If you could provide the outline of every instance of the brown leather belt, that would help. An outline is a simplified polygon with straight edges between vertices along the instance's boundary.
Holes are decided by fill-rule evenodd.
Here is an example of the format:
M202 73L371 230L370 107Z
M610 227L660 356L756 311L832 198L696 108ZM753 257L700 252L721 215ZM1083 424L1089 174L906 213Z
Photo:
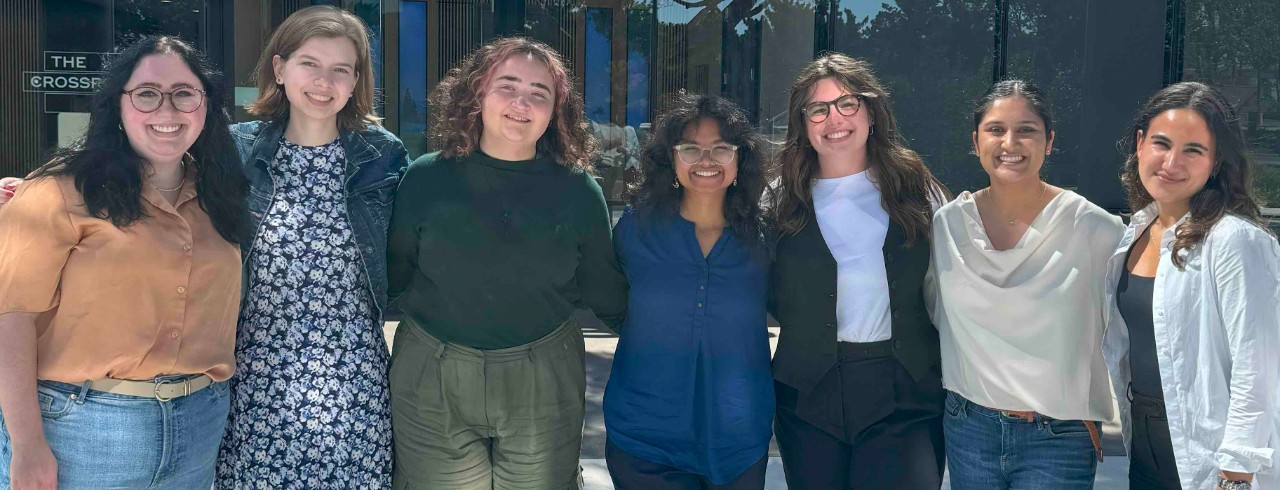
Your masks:
M1101 444L1100 432L1096 422L1086 420L1082 422L1085 426L1090 436L1092 444L1099 462L1104 461ZM1030 423L1035 421L1037 415L1044 416L1033 411L1016 411L1010 410L990 409L998 412L1002 415L1007 417L1020 419Z

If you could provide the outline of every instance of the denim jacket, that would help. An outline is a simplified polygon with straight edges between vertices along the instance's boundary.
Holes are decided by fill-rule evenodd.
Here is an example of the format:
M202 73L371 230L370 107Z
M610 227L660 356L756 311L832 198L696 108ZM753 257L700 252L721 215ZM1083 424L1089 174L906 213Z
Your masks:
M402 142L393 134L378 125L369 125L365 131L356 132L341 130L339 135L346 157L346 208L368 280L368 287L380 314L387 306L386 240L388 226L398 184L409 162ZM230 127L250 188L248 207L254 237L242 245L242 256L246 264L250 257L264 216L274 198L274 182L269 170L270 163L276 157L288 120L275 121L256 121L234 124ZM248 267L244 267L243 279L246 286L242 289L247 292Z

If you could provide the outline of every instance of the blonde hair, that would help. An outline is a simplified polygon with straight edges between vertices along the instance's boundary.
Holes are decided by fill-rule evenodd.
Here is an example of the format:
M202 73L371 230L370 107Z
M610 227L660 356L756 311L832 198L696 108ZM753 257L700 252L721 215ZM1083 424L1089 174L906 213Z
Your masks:
M313 6L295 12L274 30L256 65L253 78L258 88L258 98L244 108L248 113L270 120L281 120L287 118L289 111L289 102L282 86L276 84L273 58L277 55L286 60L305 42L313 37L344 38L351 40L356 47L357 59L355 69L358 76L351 99L340 111L337 118L339 128L354 131L365 130L368 124L378 124L381 119L375 114L374 79L371 48L368 29L362 20L350 13L330 6Z

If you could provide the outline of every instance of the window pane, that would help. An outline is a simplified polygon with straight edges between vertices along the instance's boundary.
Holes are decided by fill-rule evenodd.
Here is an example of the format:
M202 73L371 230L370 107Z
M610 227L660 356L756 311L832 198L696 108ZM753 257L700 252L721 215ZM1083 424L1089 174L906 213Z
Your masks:
M1280 24L1280 4L1271 0L1251 0L1227 2L1212 0L1186 0L1185 41L1182 76L1184 80L1205 82L1224 92L1237 107L1246 136L1246 144L1255 164L1255 189L1267 207L1280 208L1280 55L1280 37L1275 28Z
M841 0L832 19L833 49L870 62L878 77L890 93L896 119L911 148L921 154L929 168L954 192L977 189L987 185L987 177L972 153L971 105L991 84L993 71L994 17L996 5L994 0L958 2L906 2L859 0Z
M654 12L648 3L634 3L627 10L627 31L626 35L627 57L627 106L626 125L637 128L648 127L651 118L650 109L650 87L649 83L654 33Z
M1053 152L1042 169L1042 177L1049 183L1068 188L1076 187L1079 174L1080 146L1084 142L1080 141L1083 106L1084 40L1079 36L1085 29L1086 4L1079 2L1064 2L1057 0L1015 0L1010 3L1007 72L1009 77L1022 79L1033 83L1045 92L1055 111Z
M586 114L588 118L598 122L609 122L612 118L612 43L613 9L601 8L588 8L586 12L586 28L584 78L584 94Z
M426 152L427 108L427 40L427 4L423 2L414 2L402 1L400 5L399 24L399 105L399 136L404 143L410 158L415 158Z

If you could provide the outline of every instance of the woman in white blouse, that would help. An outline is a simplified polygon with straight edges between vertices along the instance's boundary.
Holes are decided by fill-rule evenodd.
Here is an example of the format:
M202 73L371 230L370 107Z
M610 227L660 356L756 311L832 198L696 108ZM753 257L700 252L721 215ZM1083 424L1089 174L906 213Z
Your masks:
M1156 93L1140 112L1125 142L1129 155L1122 174L1131 208L1137 211L1111 259L1106 291L1111 296L1104 352L1118 396L1126 444L1131 450L1131 488L1246 489L1276 489L1280 454L1280 246L1262 223L1259 201L1252 195L1249 165L1236 112L1220 93L1207 85L1191 82L1175 84Z
M974 115L973 149L990 178L990 186L977 192L964 192L934 215L933 281L929 287L933 320L940 333L944 385L948 391L943 425L951 484L954 489L1092 488L1099 454L1098 422L1112 418L1112 398L1101 353L1104 319L1106 263L1123 231L1121 221L1073 192L1044 183L1038 172L1053 149L1053 114L1042 92L1027 82L1012 80L998 83L980 100Z

